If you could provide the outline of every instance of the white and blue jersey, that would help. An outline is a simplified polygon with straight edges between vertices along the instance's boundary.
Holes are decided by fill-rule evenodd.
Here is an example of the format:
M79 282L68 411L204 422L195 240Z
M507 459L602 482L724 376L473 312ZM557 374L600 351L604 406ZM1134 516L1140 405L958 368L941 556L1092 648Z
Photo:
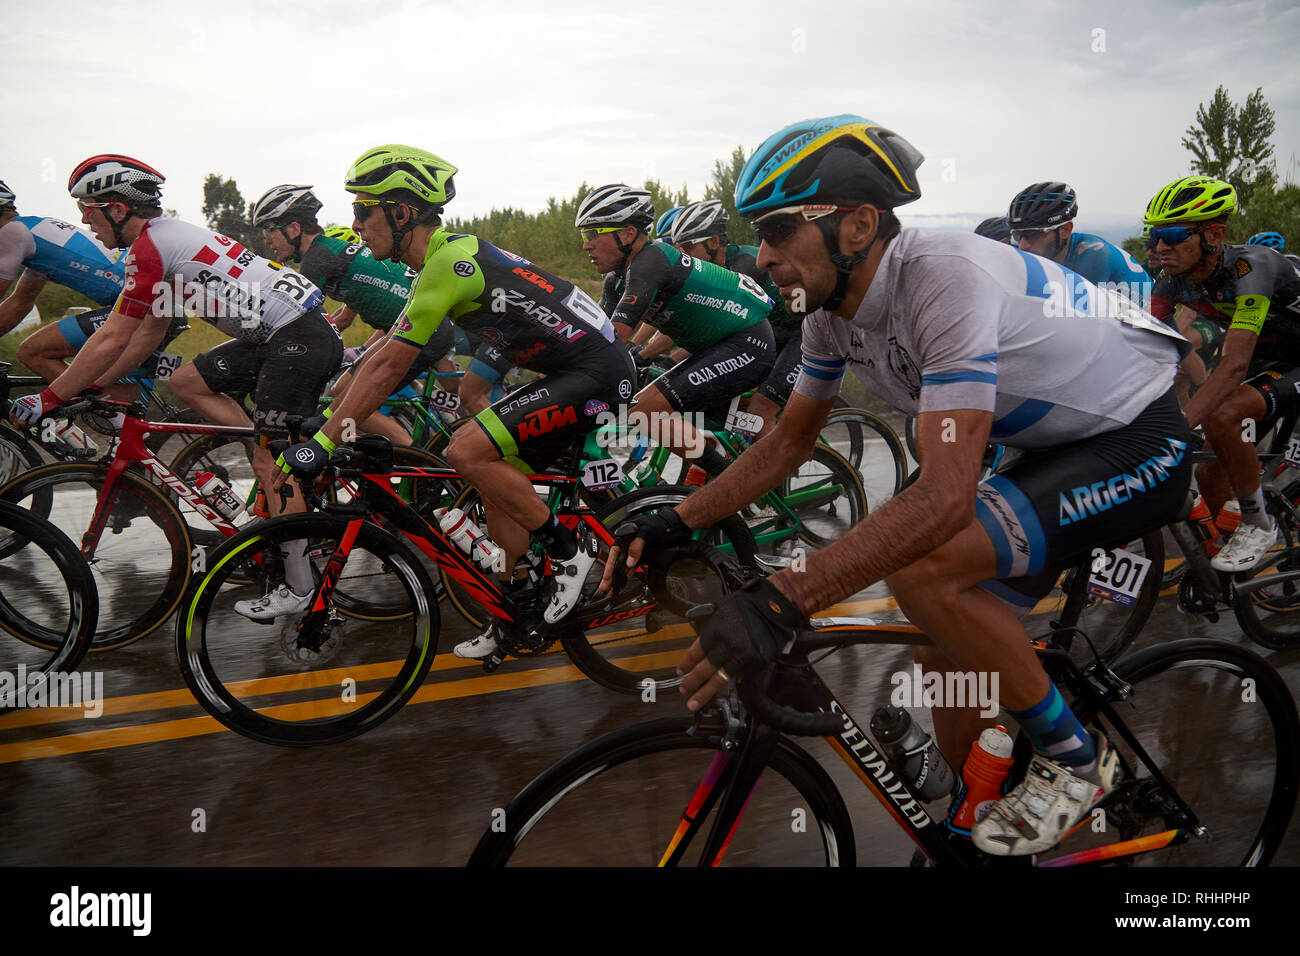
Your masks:
M1171 389L1178 363L1191 343L1124 297L1098 287L1056 263L971 234L903 231L889 246L855 315L849 320L818 310L803 320L803 363L795 391L821 401L836 396L848 366L869 390L898 409L911 414L964 410L992 412L991 441L1029 451L977 486L975 514L995 547L999 580L1034 576L1072 564L1094 547L1127 541L1177 515L1190 478L1190 432ZM1043 584L1050 588L1055 576L1048 574L1025 589L983 585L1022 609L1032 607Z
M889 246L855 316L849 321L819 310L803 320L803 366L794 390L814 400L837 395L844 370L848 366L869 390L907 414L972 408L993 412L992 440L1012 447L1045 449L1124 426L1170 387L1180 358L1191 346L1184 338L1126 299L1103 290L1056 263L974 235L904 230Z
M1107 287L1124 295L1144 309L1149 306L1153 283L1148 273L1125 251L1098 236L1076 232L1071 234L1064 265L1095 285Z
M54 282L77 291L101 306L112 305L122 290L125 279L124 264L94 237L70 223L50 217L21 216L9 221L0 231L0 279L14 280L25 269L39 279Z

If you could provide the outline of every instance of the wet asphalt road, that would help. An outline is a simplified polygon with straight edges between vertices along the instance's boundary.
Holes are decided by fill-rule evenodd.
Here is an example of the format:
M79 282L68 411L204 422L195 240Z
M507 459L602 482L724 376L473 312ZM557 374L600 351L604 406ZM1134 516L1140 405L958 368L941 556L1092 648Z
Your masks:
M34 709L0 715L0 865L100 866L105 865L461 865L513 795L553 761L604 732L653 717L686 712L678 698L647 703L588 681L560 651L527 661L510 661L493 676L450 655L450 647L474 632L444 601L439 652L426 684L399 714L356 740L298 751L259 744L226 730L194 704L174 662L174 620L133 646L88 657L82 668L102 675L107 702L102 716ZM658 778L618 784L585 813L591 832L545 836L540 863L607 863L606 851L645 839L632 858L648 863L663 846L662 833L641 832L632 803L658 800ZM839 652L817 668L861 726L887 697L892 673L911 669L911 651L902 647L859 647ZM855 824L859 864L905 866L913 845L823 741L805 744L841 787ZM1300 652L1272 653L1250 644L1229 613L1216 624L1181 614L1170 596L1163 596L1136 647L1184 637L1216 637L1257 650L1281 672L1293 695L1300 695ZM807 862L812 833L760 853L737 840L732 861L775 864ZM1169 702L1185 716L1176 735L1194 741L1216 729L1195 700ZM886 592L879 586L856 596L841 612L892 617ZM113 542L144 583L159 554L142 552L123 536ZM775 813L775 830L791 831L787 796L779 792L745 819ZM1294 819L1275 864L1300 865L1300 825ZM1214 766L1204 776L1230 795L1236 766ZM690 790L665 786L670 824ZM6 588L34 586L10 565L0 569ZM149 588L127 576L119 580L122 603Z
M599 687L577 673L562 655L508 664L494 676L440 655L421 695L383 726L357 739L324 748L289 751L248 741L210 721L190 698L174 664L170 626L133 646L93 657L87 666L103 672L109 705L99 719L49 720L60 715L31 711L0 717L0 865L458 865L464 862L499 807L548 764L598 734L641 720L682 710L675 699L650 704ZM888 675L910 665L909 650L890 647L849 649L818 668L861 724L888 690ZM808 745L843 788L856 825L860 864L904 865L910 856L911 844L822 742ZM1138 645L1186 636L1213 636L1246 644L1230 616L1214 625L1179 614L1166 596ZM1300 692L1300 652L1264 654L1283 674L1293 694ZM471 634L468 626L446 608L441 650ZM1300 825L1293 821L1278 864L1300 864ZM550 862L584 862L588 858L579 846ZM1188 712L1188 729L1209 732ZM538 686L510 687L523 679L547 681ZM115 702L139 709L113 714Z

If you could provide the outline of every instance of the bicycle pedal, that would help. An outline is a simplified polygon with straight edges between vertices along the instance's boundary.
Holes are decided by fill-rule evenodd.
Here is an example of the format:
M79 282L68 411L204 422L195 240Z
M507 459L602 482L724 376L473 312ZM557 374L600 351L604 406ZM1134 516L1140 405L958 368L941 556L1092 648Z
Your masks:
M505 662L503 658L494 653L484 659L482 666L484 671L489 674L495 672Z

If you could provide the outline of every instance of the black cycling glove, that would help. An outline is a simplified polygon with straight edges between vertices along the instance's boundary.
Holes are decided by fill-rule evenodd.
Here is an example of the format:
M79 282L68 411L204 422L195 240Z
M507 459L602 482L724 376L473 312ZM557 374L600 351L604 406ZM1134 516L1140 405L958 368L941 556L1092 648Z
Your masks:
M807 618L799 612L793 601L766 579L757 578L750 581L740 590L728 595L718 603L716 612L708 619L700 636L708 660L731 677L742 675L774 661L807 623Z
M636 537L644 540L648 549L658 550L679 547L690 542L692 531L682 520L675 509L671 507L664 507L657 512L639 515L619 525L614 531L617 545L624 548Z

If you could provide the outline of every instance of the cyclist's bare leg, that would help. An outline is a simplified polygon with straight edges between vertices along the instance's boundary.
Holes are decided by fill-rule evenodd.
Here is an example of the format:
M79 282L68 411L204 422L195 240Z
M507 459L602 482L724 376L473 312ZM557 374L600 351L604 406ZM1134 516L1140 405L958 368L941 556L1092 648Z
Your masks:
M478 490L486 506L494 506L522 529L540 528L550 518L550 511L523 473L502 459L498 450L482 429L476 425L456 429L447 447L447 460L460 474L462 478ZM515 559L523 553L526 544L517 548ZM497 541L504 549L506 542Z
M1254 436L1249 432L1244 432L1243 420L1257 421L1265 416L1267 410L1263 396L1253 388L1242 385L1224 402L1207 416L1203 424L1208 443L1216 456L1220 473L1226 473L1227 482L1238 498L1250 496L1260 487L1259 460L1253 443L1246 439ZM1201 491L1215 515L1229 496L1212 477L1210 487L1201 486ZM1198 482L1201 473L1198 468Z
M775 429L781 406L769 398L760 394L756 393L750 397L748 405L748 412L753 415L757 415L763 419L763 425L758 437L764 437L769 434Z
M666 397L655 385L651 384L637 394L631 416L638 412L645 415L651 424L650 438L669 449L690 463L699 458L706 444L703 434L690 421L692 416L676 412Z
M997 699L993 705L1009 711L1032 708L1048 694L1050 683L1031 647L1028 634L1012 608L978 585L996 577L997 561L993 543L978 520L974 520L962 532L930 554L885 579L904 613L929 636L936 646L922 657L923 666L984 674L987 688L993 689L993 675L997 675ZM979 715L979 707L941 707L933 712L938 744L955 769L960 766L979 731L991 722Z
M17 354L18 360L34 373L51 382L68 370L67 360L75 356L77 349L66 340L55 323L44 327L30 335L19 344ZM119 383L108 387L105 391L113 400L127 402L133 401L139 397L139 389L135 385Z
M191 361L184 364L173 374L168 383L174 394L185 404L199 413L205 421L220 425L247 425L252 424L243 407L228 395L214 392L210 389Z

